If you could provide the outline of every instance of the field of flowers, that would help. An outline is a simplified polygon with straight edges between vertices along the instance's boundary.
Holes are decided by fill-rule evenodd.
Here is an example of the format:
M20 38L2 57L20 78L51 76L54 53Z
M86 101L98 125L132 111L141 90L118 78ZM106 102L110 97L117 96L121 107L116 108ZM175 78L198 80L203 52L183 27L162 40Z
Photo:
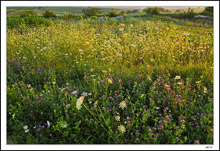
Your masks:
M213 144L213 28L183 26L159 21L118 22L109 24L104 22L81 21L77 23L70 23L66 22L53 24L49 26L42 26L33 27L22 24L19 27L7 30L7 137L16 144Z

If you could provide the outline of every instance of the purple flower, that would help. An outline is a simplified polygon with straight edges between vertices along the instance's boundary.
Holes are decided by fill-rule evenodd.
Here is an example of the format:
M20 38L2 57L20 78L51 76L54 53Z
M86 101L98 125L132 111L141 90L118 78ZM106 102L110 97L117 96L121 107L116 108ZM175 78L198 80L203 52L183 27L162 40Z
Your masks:
M52 136L52 134L49 134L49 136Z
M177 138L176 136L176 140L179 140L178 136Z
M9 107L12 107L12 104L10 104Z
M155 138L157 138L157 135L154 135Z
M150 132L153 130L149 129L147 130Z

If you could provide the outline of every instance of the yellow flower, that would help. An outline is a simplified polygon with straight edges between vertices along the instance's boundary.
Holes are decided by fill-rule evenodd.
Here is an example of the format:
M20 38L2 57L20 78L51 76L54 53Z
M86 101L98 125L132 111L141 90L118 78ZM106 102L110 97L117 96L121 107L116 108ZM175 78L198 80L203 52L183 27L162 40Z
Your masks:
M130 24L130 27L133 27L133 24Z
M118 126L118 128L119 132L123 133L126 132L126 128L122 125Z
M111 79L108 79L108 83L111 84L113 83Z
M177 84L181 85L183 83L181 82L177 82Z
M123 108L127 108L126 103L127 102L123 101L121 103L120 101L119 108L125 109Z
M164 87L170 87L170 85L165 84Z
M84 97L82 96L77 100L76 105L77 109L79 110L81 107L82 102L83 104Z
M94 105L93 103L94 107L96 107L97 104L98 106L98 101L95 101Z
M116 121L120 121L120 116L115 116Z

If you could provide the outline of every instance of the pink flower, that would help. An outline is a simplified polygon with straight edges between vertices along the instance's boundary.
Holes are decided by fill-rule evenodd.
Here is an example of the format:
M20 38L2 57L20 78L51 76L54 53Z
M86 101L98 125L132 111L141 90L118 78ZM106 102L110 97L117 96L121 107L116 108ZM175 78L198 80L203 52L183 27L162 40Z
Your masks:
M199 141L197 140L194 142L197 144L199 144Z
M147 130L150 132L153 130L149 129Z

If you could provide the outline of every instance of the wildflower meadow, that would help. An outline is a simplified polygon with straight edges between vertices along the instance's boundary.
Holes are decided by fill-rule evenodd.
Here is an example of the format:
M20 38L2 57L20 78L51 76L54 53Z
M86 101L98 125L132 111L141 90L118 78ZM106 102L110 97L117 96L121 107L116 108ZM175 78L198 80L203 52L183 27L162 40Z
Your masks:
M173 21L166 21L159 19L141 19L133 17L128 17L122 20L110 19L103 21L89 18L76 20L54 20L47 18L47 24L30 25L24 22L12 28L7 27L7 138L15 144L196 144L213 144L213 43L213 28L204 23L192 24L182 24L181 20L177 23Z

